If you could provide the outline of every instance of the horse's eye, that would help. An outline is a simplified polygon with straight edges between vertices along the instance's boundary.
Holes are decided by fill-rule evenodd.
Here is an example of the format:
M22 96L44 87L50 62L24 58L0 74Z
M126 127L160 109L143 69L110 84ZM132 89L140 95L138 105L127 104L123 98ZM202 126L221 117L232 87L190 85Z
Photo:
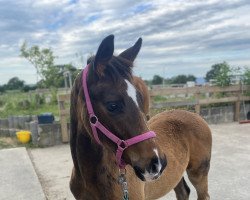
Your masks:
M118 113L121 109L121 107L119 103L115 102L108 102L107 104L106 102L106 107L109 112L114 113Z

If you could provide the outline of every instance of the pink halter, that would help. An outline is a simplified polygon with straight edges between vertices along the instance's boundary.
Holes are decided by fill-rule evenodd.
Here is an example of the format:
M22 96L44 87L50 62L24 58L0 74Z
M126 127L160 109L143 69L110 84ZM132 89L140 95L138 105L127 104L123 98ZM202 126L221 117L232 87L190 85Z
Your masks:
M82 82L86 103L89 116L89 119L92 131L95 139L98 144L102 145L99 139L97 131L97 128L107 137L112 141L117 144L116 159L120 169L124 169L126 165L126 164L122 158L123 151L130 146L140 142L151 138L156 137L156 136L155 132L151 131L138 135L132 138L126 140L122 140L112 133L100 123L98 119L93 110L93 109L89 95L87 84L87 75L90 64L88 65L87 65L83 72L82 78Z

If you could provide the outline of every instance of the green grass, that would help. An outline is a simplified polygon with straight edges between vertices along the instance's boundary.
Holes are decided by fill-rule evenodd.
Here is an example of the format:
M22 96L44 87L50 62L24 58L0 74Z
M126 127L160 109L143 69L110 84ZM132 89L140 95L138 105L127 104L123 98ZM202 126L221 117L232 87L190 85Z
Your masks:
M55 100L50 103L45 103L45 97L49 95L52 96L49 94L39 95L35 93L26 93L18 91L10 91L12 92L7 92L1 95L0 96L0 118L5 118L12 115L35 115L48 112L53 113L54 116L59 116L59 111L57 103Z
M162 96L158 95L154 97L153 100L153 101L157 103L163 102L167 102L182 101L186 101L184 100L190 101L195 100L195 97L194 96L186 97L176 97Z

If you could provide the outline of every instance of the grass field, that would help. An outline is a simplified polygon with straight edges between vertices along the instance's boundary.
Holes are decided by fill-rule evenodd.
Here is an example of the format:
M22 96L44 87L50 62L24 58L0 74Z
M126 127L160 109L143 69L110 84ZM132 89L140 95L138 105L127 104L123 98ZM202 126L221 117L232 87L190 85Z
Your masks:
M37 94L34 92L30 93L26 93L18 91L11 91L0 95L0 118L5 118L12 115L35 115L48 112L53 113L54 116L58 116L59 114L58 106L56 96L56 94L49 93L47 94ZM46 104L46 99L50 99L48 104L47 102Z

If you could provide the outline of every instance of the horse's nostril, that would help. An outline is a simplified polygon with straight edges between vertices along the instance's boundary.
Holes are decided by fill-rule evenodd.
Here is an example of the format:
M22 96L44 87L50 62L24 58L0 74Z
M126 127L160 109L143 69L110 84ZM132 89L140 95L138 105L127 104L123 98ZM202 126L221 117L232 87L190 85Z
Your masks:
M158 173L159 172L161 167L161 163L158 161L160 161L159 158L155 157L153 158L152 159L150 163L150 164L149 168L150 166L149 171L152 173Z
M142 181L145 181L145 177L143 175L144 172L143 171L140 167L136 166L133 167L136 174Z
M157 170L157 165L155 164L153 165L152 166L152 172L155 173L159 170Z
M161 164L162 166L160 172L162 173L165 168L166 168L167 164L167 160L165 154L163 159L159 159L161 160Z

